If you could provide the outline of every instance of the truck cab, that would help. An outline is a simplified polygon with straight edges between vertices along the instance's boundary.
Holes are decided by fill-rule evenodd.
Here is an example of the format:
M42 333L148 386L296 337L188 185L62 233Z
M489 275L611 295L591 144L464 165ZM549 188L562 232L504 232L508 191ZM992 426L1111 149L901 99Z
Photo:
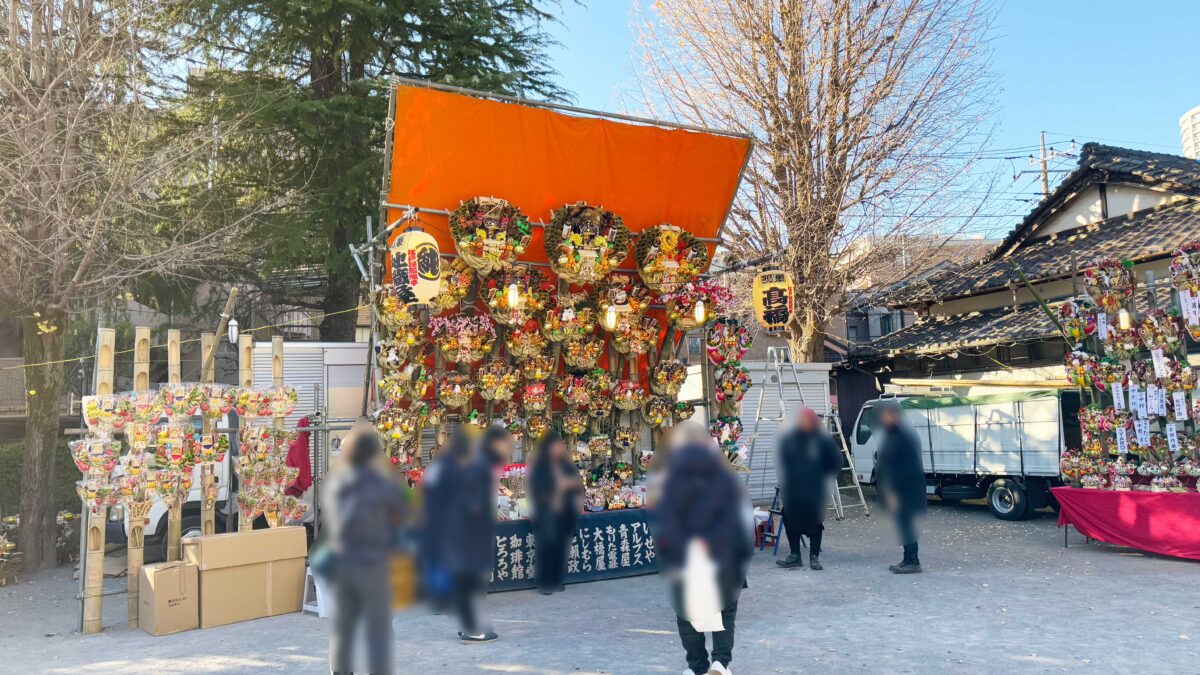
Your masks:
M1078 392L1067 390L1032 390L970 396L939 394L924 396L885 395L863 405L849 438L857 481L873 485L876 481L875 464L881 438L876 425L876 408L885 401L897 402L920 440L928 493L947 501L985 498L995 517L1006 520L1022 520L1044 505L1053 505L1048 488L1059 484L1059 460L1063 449L1078 443Z

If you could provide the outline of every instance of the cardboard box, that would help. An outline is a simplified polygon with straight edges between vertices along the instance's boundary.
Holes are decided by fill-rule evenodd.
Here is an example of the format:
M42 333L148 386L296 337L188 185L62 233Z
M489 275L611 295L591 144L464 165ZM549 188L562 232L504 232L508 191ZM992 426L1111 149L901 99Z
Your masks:
M138 625L146 632L156 637L199 628L199 618L198 565L177 561L143 566L139 577L139 612Z
M306 570L307 543L305 530L301 525L237 533L220 534L184 539L183 559L199 567L200 627L207 628L259 618L300 611Z

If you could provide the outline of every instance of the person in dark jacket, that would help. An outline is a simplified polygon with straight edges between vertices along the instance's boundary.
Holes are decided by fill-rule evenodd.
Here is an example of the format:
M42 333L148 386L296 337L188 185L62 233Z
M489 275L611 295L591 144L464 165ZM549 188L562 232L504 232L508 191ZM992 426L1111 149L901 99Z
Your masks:
M892 572L900 574L918 573L922 571L918 555L918 535L917 520L925 511L927 503L924 472L919 437L904 421L902 410L896 402L887 402L878 406L878 425L883 433L876 459L876 480L887 508L893 513L904 552L901 563L888 567Z
M370 673L394 673L392 654L393 633L392 628L389 560L398 543L397 533L405 518L405 504L402 489L373 466L382 455L382 443L372 427L363 426L354 430L342 445L342 455L347 463L329 480L327 514L331 534L329 542L335 562L331 577L335 599L330 644L331 672L350 673L354 670L351 663L355 633L361 624L365 632Z
M494 566L495 554L495 519L497 488L495 469L503 451L504 439L491 430L495 429L511 439L503 429L493 427L476 443L472 443L460 428L448 445L446 461L438 478L438 492L445 497L442 504L446 511L440 521L445 530L437 536L444 546L438 557L443 561L452 581L452 604L460 622L460 641L466 644L490 642L498 638L497 634L479 620L478 605Z
M685 422L676 431L677 448L673 450L663 482L661 496L654 509L652 530L662 569L672 580L672 598L677 617L677 626L691 672L700 675L712 672L727 673L731 662L738 600L746 579L746 571L753 549L748 497L740 480L702 427ZM687 592L682 579L689 547L696 540L715 565L722 630L713 632L711 657L706 649L704 633L696 630L692 624L693 617L686 616L684 599Z
M578 467L571 460L564 443L557 434L550 432L541 441L529 472L528 488L532 511L531 525L535 536L535 570L539 591L545 596L565 589L564 583L568 551L576 530L578 515L582 507L583 487Z
M785 559L777 561L777 565L786 568L803 567L799 536L807 536L809 541L809 563L812 570L821 570L820 556L823 533L823 519L829 497L830 479L842 469L842 458L831 435L823 426L817 414L809 408L802 408L792 429L783 436L778 449L777 468L780 481L783 521L790 552Z

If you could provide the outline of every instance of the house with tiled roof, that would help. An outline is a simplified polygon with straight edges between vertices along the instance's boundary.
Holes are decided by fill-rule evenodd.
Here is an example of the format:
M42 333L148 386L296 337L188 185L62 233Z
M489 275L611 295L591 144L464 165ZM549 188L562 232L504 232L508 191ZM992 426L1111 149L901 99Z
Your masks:
M1200 161L1179 156L1088 143L1082 147L1077 167L988 254L977 262L945 269L905 285L880 302L917 315L917 321L872 343L852 349L847 356L848 366L877 374L880 383L906 386L950 386L965 394L993 392L998 382L1032 386L1062 379L1065 342L1037 298L1051 306L1082 292L1078 272L1096 258L1111 257L1133 261L1140 286L1136 301L1139 307L1168 307L1176 303L1166 274L1173 254L1182 244L1200 239Z

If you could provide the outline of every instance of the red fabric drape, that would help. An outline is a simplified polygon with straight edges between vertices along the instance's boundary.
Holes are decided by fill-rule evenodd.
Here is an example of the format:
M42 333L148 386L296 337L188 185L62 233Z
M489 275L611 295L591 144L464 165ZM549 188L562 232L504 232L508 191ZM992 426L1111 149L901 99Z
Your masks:
M1139 491L1122 492L1064 487L1051 489L1061 506L1058 523L1060 527L1068 523L1090 538L1109 543L1176 557L1200 560L1200 493L1159 493Z
M299 468L299 473L296 480L286 489L285 493L299 498L313 483L312 477L309 440L310 432L300 431L289 447L286 463L289 467ZM307 417L302 417L298 422L298 427L304 428L309 426L309 421Z

